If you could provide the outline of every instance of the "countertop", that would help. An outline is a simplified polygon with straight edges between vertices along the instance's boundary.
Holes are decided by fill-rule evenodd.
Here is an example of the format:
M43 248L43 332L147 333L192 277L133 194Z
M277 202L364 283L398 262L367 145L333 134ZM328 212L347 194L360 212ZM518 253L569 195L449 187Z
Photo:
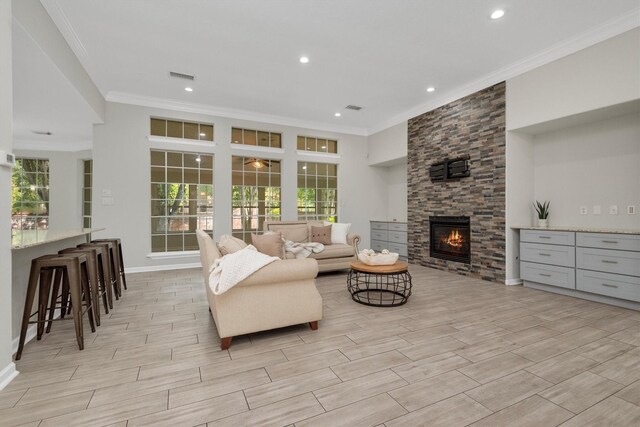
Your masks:
M23 230L15 235L12 235L12 250L18 250L36 246L89 234L100 231L105 230L105 228L84 228L86 229L64 230Z
M640 229L624 229L604 228L596 227L598 228L580 227L559 227L561 226L553 227L555 226L548 227L526 226L511 226L511 229L519 230L521 229L528 230L551 231L561 231L580 232L601 233L624 234L640 235Z

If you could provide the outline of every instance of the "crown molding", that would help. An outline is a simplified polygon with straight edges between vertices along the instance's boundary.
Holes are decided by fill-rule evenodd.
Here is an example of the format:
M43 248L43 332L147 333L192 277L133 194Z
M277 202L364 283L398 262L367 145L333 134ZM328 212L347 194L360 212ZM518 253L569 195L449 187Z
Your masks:
M66 142L46 141L24 139L14 138L13 150L22 150L45 151L76 152L78 151L91 150L93 147L92 141Z
M361 136L367 136L367 131L363 128L335 125L319 122L296 119L288 117L266 114L237 109L228 108L202 104L184 102L175 100L158 98L135 94L115 91L111 91L106 95L106 100L111 102L142 106L184 112L209 115L242 120L267 123L294 127L305 128L320 131L349 134Z
M80 60L85 60L88 56L87 51L57 0L41 0L41 3L69 45L72 50L78 58ZM83 61L83 66L87 66L86 65Z
M428 102L404 111L377 125L368 129L367 135L374 134L424 113L486 88L490 86L515 77L524 73L572 54L630 30L640 27L640 7L626 14L608 21L600 25L519 61L452 90L448 91Z

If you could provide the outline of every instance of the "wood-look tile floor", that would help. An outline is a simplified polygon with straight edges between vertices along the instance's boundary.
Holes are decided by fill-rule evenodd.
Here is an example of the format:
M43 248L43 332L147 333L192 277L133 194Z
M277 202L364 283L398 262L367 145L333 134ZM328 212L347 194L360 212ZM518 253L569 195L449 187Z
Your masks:
M95 332L85 331L85 351L78 351L71 321L57 322L41 342L30 342L17 366L21 374L0 394L0 425L44 426L217 426L221 425L318 426L469 426L640 425L640 312L519 287L508 287L412 265L413 294L405 306L393 308L366 307L352 301L346 289L346 272L321 275L316 281L324 301L324 318L315 332L303 325L236 338L228 352L219 350L219 338L210 316L199 269L127 275L129 289Z

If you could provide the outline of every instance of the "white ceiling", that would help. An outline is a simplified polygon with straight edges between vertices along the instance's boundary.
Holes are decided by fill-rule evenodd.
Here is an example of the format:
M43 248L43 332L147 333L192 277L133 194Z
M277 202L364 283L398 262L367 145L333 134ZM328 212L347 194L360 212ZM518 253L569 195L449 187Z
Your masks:
M174 106L288 124L369 134L465 94L586 46L640 24L639 0L263 0L40 0L106 99L121 100L136 98L138 102ZM170 70L195 75L192 94L184 91L185 81L167 77ZM487 16L498 7L507 11L503 19L492 22ZM349 103L365 107L359 113L343 109ZM297 62L301 54L310 57L308 65ZM438 89L430 95L424 90L430 85ZM334 112L341 112L343 117L335 118Z
M20 25L14 20L12 31L13 104L14 119L13 123L14 147L18 149L28 149L33 148L59 150L78 150L92 147L92 124L96 119L95 113L90 109L84 100L48 57ZM51 132L52 135L39 135L32 132Z

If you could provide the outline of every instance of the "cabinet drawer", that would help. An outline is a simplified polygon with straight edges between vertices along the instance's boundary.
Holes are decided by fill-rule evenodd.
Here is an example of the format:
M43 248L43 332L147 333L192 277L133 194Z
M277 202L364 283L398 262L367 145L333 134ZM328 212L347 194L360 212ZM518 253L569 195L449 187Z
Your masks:
M406 232L407 230L407 225L406 223L402 223L392 222L393 223L388 223L388 230L393 231L402 231Z
M387 230L387 223L385 222L377 222L371 221L371 229L374 230Z
M575 269L567 267L563 267L539 264L527 262L521 262L521 276L523 280L571 289L575 289Z
M388 236L386 230L371 230L371 239L373 240L377 240L386 241Z
M567 267L575 267L575 248L571 246L550 245L531 243L520 243L520 256L522 261L526 261Z
M520 235L520 241L523 242L539 243L563 245L575 245L575 232L554 231L534 230L521 230Z
M404 257L408 256L407 247L407 245L405 245L394 243L387 243L387 248L390 252L394 252L399 254L400 256L404 256Z
M377 252L379 252L383 250L383 249L387 249L386 246L387 245L385 241L381 241L373 240L371 242L371 249Z
M640 251L640 235L613 234L601 233L585 233L579 232L576 236L576 246L595 248L636 251Z
M640 278L606 273L589 271L578 269L576 275L576 288L583 291L629 300L640 302Z
M576 262L578 268L634 276L640 276L640 252L620 251L604 249L586 248L576 248Z
M405 244L407 243L407 232L391 231L392 230L388 231L388 238L389 242L391 242Z

